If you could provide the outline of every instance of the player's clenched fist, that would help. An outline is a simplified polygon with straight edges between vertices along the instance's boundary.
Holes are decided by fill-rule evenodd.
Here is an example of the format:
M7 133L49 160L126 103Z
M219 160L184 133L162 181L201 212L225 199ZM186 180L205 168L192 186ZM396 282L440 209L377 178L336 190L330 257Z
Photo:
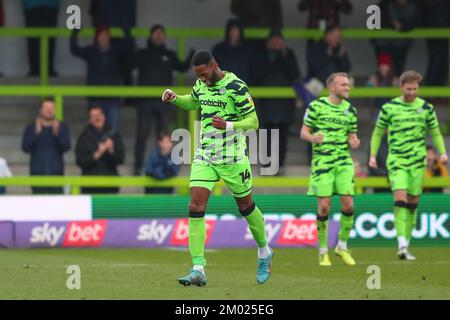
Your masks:
M324 137L323 133L320 133L313 135L312 142L316 144L322 144L324 139Z
M349 143L352 149L355 149L359 147L360 143L360 139L358 139L356 135L351 135L349 139Z
M377 164L376 157L371 155L369 161L369 167L375 169L377 168Z
M168 89L166 89L163 94L162 97L162 101L165 102L173 102L175 101L177 96L176 95L172 90Z

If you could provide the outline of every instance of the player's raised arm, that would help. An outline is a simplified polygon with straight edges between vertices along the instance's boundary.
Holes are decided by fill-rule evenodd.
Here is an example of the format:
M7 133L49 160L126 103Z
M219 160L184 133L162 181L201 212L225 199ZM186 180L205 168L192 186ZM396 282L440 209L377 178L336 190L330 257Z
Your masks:
M162 96L162 100L163 102L172 103L176 105L178 107L185 110L194 110L199 108L200 106L200 102L199 100L195 98L195 91L192 91L192 93L187 95L178 95L173 91L169 89L166 89L163 94Z

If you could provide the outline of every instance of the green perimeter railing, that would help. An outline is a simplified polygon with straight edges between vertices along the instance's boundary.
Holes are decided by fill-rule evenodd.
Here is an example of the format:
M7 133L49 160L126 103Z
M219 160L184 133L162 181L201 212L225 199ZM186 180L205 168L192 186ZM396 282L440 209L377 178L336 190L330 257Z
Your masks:
M42 86L48 84L48 62L49 38L56 37L70 37L72 31L65 28L0 28L0 37L34 37L40 39L40 56L41 72L40 77ZM438 38L450 40L450 29L431 28L427 29L416 29L405 32L385 29L381 30L355 29L343 29L342 34L343 38L352 39L363 39L363 40L380 38L401 39L409 39ZM194 38L224 38L224 28L168 28L166 31L168 38L175 38L177 41L177 50L180 57L184 59L186 51L186 40ZM317 29L287 28L283 30L284 37L288 39L319 39L324 33ZM246 38L266 38L269 33L269 29L254 29L250 28L245 30ZM130 31L133 37L148 37L149 33L149 28L134 28ZM92 28L83 28L79 36L90 37L94 36L95 30ZM122 29L111 28L111 37L124 37Z
M0 28L0 37L34 37L40 39L40 80L41 86L0 86L0 95L21 96L41 96L50 95L54 96L57 104L57 113L58 119L63 119L63 97L68 96L107 96L134 97L159 97L165 88L159 87L94 87L70 86L48 86L48 60L49 38L56 37L69 37L73 32L65 28ZM450 29L417 29L406 32L391 30L345 29L341 32L344 38L365 40L379 38L402 39L406 38L411 39L433 38L450 39ZM199 28L170 28L166 30L168 38L175 38L177 42L177 49L179 57L184 59L186 52L186 40L194 38L223 38L225 31L221 28L213 28L209 29ZM294 91L288 87L282 88L252 88L252 95L256 98L272 97L281 98L290 98L295 97ZM353 88L352 97L374 97L395 96L399 94L398 90L394 88ZM282 31L286 39L317 39L324 35L322 31L314 29L297 29L287 28ZM450 98L450 87L429 87L421 89L421 95L425 97L445 97ZM269 33L269 29L246 29L246 38L265 38ZM149 33L148 28L134 28L131 33L133 37L148 37ZM94 28L83 28L78 36L85 37L92 37L95 33ZM193 122L198 116L196 111L191 111L189 115L190 129L192 133ZM111 33L112 37L124 37L122 29L112 28ZM174 88L181 93L188 93L191 88ZM450 132L450 116L444 129L444 132ZM180 74L178 80L178 85L184 85L184 76ZM178 118L181 124L181 111Z
M19 176L15 177L0 178L0 186L29 186L38 187L69 186L73 195L80 194L80 187L174 187L179 188L178 193L183 194L188 193L189 181L189 177L177 177L164 180L159 180L147 177L126 177L98 176ZM307 188L309 183L309 177L255 177L253 180L253 187L292 188ZM355 178L356 194L362 194L365 188L389 188L388 179L384 177L369 177L359 178ZM450 187L450 177L425 178L424 187L431 188L443 188ZM213 195L221 195L225 186L224 181L219 181L213 191Z

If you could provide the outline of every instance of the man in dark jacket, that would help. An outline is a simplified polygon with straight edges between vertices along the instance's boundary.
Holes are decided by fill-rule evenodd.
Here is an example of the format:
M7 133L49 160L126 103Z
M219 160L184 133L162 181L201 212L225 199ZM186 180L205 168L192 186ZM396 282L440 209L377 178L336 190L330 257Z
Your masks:
M171 158L171 154L173 146L170 133L166 132L161 132L158 138L158 144L155 150L151 153L149 157L145 169L145 175L158 179L165 179L173 177L177 175L179 170L179 165L173 163ZM145 191L147 193L173 193L173 187L158 187L156 188L146 188Z
M351 66L346 47L342 43L341 32L339 26L332 26L326 29L324 38L309 45L307 51L308 78L318 78L324 85L329 75L336 72L350 72Z
M125 154L123 141L121 135L116 131L110 129L105 122L105 115L100 107L93 106L89 108L89 124L79 136L76 146L76 162L82 171L82 175L91 176L89 175L104 176L118 176L117 166L124 162ZM82 193L118 193L119 188L82 188Z
M31 154L30 165L30 175L64 175L64 165L63 154L70 149L70 137L68 127L63 123L55 119L55 102L50 98L46 98L41 103L38 117L35 122L27 126L23 135L22 146L23 151ZM61 187L33 187L32 190L34 194L57 194L63 191Z
M125 45L115 46L111 44L109 28L102 26L96 28L95 44L83 47L79 46L77 36L79 30L75 29L71 38L71 53L86 61L87 65L87 85L106 86L122 85L120 58L124 56L126 51L131 49L132 45ZM89 98L89 106L100 106L103 110L106 116L106 123L113 129L117 130L119 125L119 107L122 99L115 97L104 97L100 98ZM128 43L130 43L130 35L129 30L124 30Z
M138 50L135 55L134 62L134 67L138 68L138 85L143 86L164 86L173 84L173 71L186 72L190 66L190 62L193 52L190 53L187 59L183 62L178 59L177 55L174 51L167 48L165 43L166 39L165 30L162 25L156 24L151 29L147 48ZM143 164L146 148L147 140L153 120L155 124L155 135L157 135L167 126L168 120L168 110L160 98L154 98L150 99L140 99L137 111L137 130L135 144L134 175L140 175Z
M250 63L251 53L250 46L246 43L242 26L239 20L235 19L230 19L227 23L225 35L225 40L215 45L212 50L212 53L216 60L220 65L223 70L232 72L244 81L248 83L250 79Z
M280 0L232 0L230 8L232 13L240 20L245 28L267 28L271 30L281 30L283 27L282 5ZM265 42L264 39L250 39L249 44L254 52L263 50Z
M137 0L91 0L89 11L92 18L92 25L95 27L106 25L112 28L120 28L126 30L136 27ZM131 64L131 57L127 56L133 52L124 52L124 56L119 60L121 69L121 73L124 85L132 85ZM129 45L129 39L119 38L114 38L111 40L113 46L118 46ZM134 37L131 41L134 46Z
M294 53L291 49L287 48L281 32L277 31L272 31L266 43L266 50L256 57L252 69L253 83L260 86L291 86L300 79L300 70ZM261 99L258 104L258 113L264 129L268 129L268 153L271 154L271 140L270 129L279 129L279 163L280 167L284 166L286 156L289 133L289 127L295 120L295 102L291 99Z

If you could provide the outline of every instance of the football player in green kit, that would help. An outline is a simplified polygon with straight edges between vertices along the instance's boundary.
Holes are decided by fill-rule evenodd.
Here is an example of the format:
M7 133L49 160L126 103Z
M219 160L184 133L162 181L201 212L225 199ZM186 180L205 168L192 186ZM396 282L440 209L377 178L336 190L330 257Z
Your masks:
M172 103L185 110L201 109L201 139L199 148L196 150L191 168L190 179L189 234L189 248L193 263L193 267L189 274L177 280L182 284L202 286L207 284L205 273L206 260L204 256L204 249L206 236L205 211L209 195L216 182L222 179L233 194L240 212L247 222L250 230L258 246L258 256L257 283L261 284L266 282L270 277L273 252L268 245L263 215L255 204L252 198L252 176L245 138L244 130L257 130L259 125L254 104L246 84L233 73L221 70L213 56L209 51L203 50L195 53L192 59L193 68L198 78L189 95L178 95L169 89L165 91L162 97L162 101Z
M377 168L376 157L381 141L386 129L388 136L388 150L387 165L390 184L394 195L394 223L397 234L398 248L398 257L403 260L417 260L408 249L417 218L417 208L422 191L426 168L426 136L429 131L436 149L440 154L440 161L446 165L448 159L443 138L440 131L435 111L432 105L418 96L419 85L422 79L421 75L414 71L405 71L400 78L400 88L403 94L384 104L380 112L371 140L371 146L369 166L373 168Z
M327 87L329 91L329 96L316 99L310 103L304 116L303 123L300 134L302 139L312 144L313 149L309 190L307 195L316 196L318 201L317 227L319 242L319 266L332 266L328 253L328 218L331 201L331 197L335 194L340 196L341 204L340 229L338 237L338 244L334 252L342 259L344 263L351 266L356 264L347 247L347 243L354 220L354 205L353 198L355 189L354 182L355 170L349 147L355 149L359 146L360 141L357 136L357 113L355 107L345 100L349 97L350 85L348 75L344 73L332 73L327 80Z

